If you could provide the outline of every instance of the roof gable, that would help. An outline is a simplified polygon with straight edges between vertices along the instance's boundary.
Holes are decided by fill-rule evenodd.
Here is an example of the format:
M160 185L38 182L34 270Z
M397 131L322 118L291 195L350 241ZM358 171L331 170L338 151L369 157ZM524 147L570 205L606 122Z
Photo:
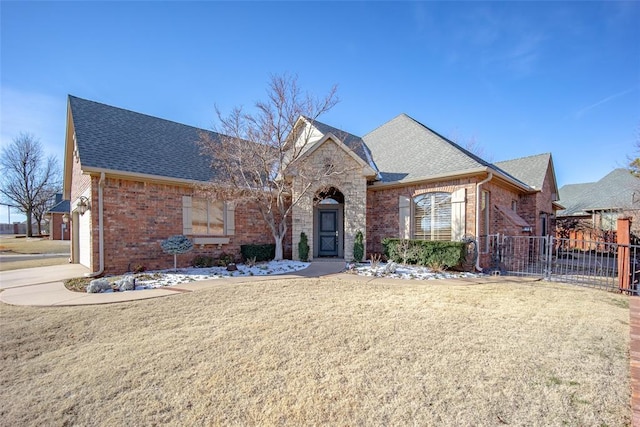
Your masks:
M532 187L538 190L542 190L548 173L550 168L553 181L551 184L552 191L557 194L558 192L551 153L545 153L504 161L496 162L495 165L509 174Z
M347 156L355 161L362 169L362 175L369 177L373 177L378 173L368 163L361 158L349 147L345 144L337 137L331 133L327 133L319 140L315 142L302 153L295 161L296 162L304 161L304 159L310 156L323 145L331 141L344 152Z
M102 170L164 177L182 180L208 181L214 177L209 158L201 154L198 143L200 132L206 132L216 139L218 134L198 128L76 97L69 95L68 105L75 133L76 148L83 171Z
M321 122L304 117L305 121L318 131L318 133L325 137L330 134L331 134L345 145L349 149L377 173L378 171L377 167L368 148L362 138L343 130L326 124Z

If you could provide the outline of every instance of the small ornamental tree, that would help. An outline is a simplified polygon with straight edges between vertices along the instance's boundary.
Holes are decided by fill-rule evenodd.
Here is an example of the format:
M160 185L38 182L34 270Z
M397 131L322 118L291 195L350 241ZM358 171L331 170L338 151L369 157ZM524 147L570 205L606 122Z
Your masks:
M165 240L161 242L161 246L164 252L170 254L174 255L174 271L177 270L177 254L183 254L189 252L193 249L193 242L184 235L174 235Z
M355 238L353 250L353 256L355 261L359 263L362 262L364 254L363 234L359 229L356 233Z

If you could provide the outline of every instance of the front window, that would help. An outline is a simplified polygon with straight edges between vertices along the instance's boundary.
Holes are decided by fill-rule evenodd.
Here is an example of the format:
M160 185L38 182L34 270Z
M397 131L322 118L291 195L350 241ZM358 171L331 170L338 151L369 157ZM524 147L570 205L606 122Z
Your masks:
M193 233L197 235L224 235L224 201L210 201L193 197L192 224Z
M612 231L617 229L617 220L620 216L618 212L601 212L601 229L607 231Z
M443 192L421 194L413 199L414 209L414 239L431 240L450 241L452 233L451 224L451 194Z

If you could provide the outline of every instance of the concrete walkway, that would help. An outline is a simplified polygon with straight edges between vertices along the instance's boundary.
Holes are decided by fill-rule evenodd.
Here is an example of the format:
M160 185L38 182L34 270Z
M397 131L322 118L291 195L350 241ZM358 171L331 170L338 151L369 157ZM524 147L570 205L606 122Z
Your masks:
M305 269L297 272L275 276L251 276L223 279L215 279L193 282L175 286L138 291L99 293L85 293L69 291L63 284L64 280L82 276L90 270L78 264L70 264L8 271L0 273L0 301L12 305L35 306L66 306L104 304L153 298L178 294L207 288L224 283L244 283L271 280L275 278L284 279L306 277L320 277L340 273L345 267L344 261L313 262Z

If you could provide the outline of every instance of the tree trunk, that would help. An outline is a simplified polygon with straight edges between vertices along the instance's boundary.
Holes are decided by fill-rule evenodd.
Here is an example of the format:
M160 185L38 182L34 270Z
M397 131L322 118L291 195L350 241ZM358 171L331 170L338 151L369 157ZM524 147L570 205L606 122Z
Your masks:
M283 260L283 240L284 236L274 236L275 244L275 256L274 261L279 261Z
M26 233L27 237L32 237L33 233L32 226L32 213L31 209L27 209L26 214L27 223L26 224Z

